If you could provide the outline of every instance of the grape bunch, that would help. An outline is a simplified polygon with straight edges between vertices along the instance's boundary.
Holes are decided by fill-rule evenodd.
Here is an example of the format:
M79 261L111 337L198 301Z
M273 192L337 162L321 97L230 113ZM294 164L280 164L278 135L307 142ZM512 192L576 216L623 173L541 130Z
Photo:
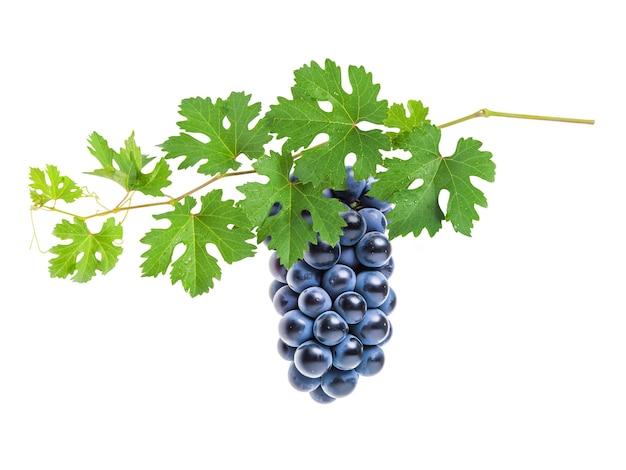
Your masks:
M320 403L329 403L354 391L360 376L373 376L383 368L385 357L382 347L390 339L392 331L388 316L395 308L396 296L388 281L394 269L391 247L386 231L387 223L386 215L391 208L390 204L367 195L374 179L355 181L352 167L347 167L346 190L326 190L327 197L335 197L345 204L346 210L340 213L346 223L339 243L333 246L318 238L317 243L311 243L301 259L288 270L281 264L274 251L270 256L269 269L273 277L269 291L275 309L281 316L278 325L278 351L281 357L290 362L288 373L289 383L297 390L309 393L312 399ZM270 215L277 213L281 207L277 202L272 208Z

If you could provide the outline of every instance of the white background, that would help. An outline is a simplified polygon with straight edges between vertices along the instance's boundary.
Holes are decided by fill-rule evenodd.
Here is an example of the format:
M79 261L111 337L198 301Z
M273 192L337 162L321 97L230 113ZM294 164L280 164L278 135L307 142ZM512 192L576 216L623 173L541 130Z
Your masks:
M623 46L626 36L616 2L484 2L317 1L313 2L41 2L7 2L0 8L2 201L2 251L0 325L0 466L3 470L192 469L276 468L281 469L401 468L440 469L626 469L626 310L624 300L624 97ZM475 137L495 156L496 183L478 183L490 201L470 239L454 232L449 224L436 236L394 240L395 275L390 279L399 299L385 369L376 377L362 378L353 395L324 406L289 387L286 363L275 353L277 316L268 298L267 250L261 247L257 256L224 268L223 278L210 294L192 299L165 277L141 278L139 266L146 247L137 240L154 225L150 213L131 213L125 223L125 250L115 270L84 285L47 277L48 255L29 248L32 232L27 168L52 163L113 205L121 195L114 184L84 174L98 163L87 152L86 136L96 130L118 149L133 129L144 152L161 156L157 145L176 133L180 99L193 96L225 97L232 91L246 91L267 108L280 96L290 96L294 70L306 63L333 58L340 66L363 65L381 86L380 97L393 102L422 99L434 123L443 123L486 107L499 111L596 119L594 126L497 118L477 119L443 130L442 149L449 155L459 137ZM38 211L33 217L42 250L50 248L55 215Z

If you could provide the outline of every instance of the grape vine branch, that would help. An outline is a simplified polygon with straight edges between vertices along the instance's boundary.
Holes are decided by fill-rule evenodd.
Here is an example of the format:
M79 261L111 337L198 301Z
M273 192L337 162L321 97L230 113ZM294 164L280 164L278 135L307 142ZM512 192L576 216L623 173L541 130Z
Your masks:
M158 145L166 154L158 158L143 154L132 133L117 152L95 131L88 138L88 151L101 165L87 174L109 179L123 188L123 196L111 209L101 202L100 197L61 173L55 164L30 170L31 215L40 210L56 213L64 218L51 231L62 242L50 247L49 276L87 282L99 272L105 274L114 268L122 251L122 224L130 211L167 207L168 211L152 215L155 220L168 220L169 228L151 228L139 242L150 246L142 255L142 276L155 277L169 272L172 284L180 283L191 297L209 292L221 275L220 263L206 248L212 244L226 264L254 256L258 244L265 240L287 269L301 259L309 244L318 238L336 245L346 222L338 215L346 206L324 194L329 189L346 188L346 165L349 160L356 178L373 180L370 196L391 204L389 238L412 234L417 237L424 229L433 237L447 220L456 231L469 237L474 224L479 218L475 206L487 207L485 195L469 180L473 176L492 183L496 176L491 152L481 150L482 143L472 138L459 139L455 152L447 157L438 152L442 129L479 117L497 117L593 124L594 120L507 113L485 109L437 126L428 120L428 108L416 100L391 104L378 97L380 87L363 67L349 66L347 74L352 93L344 91L341 68L328 58L323 65L313 62L296 70L290 98L281 97L262 114L261 103L250 103L251 95L234 91L226 98L188 98L181 101L179 113L184 119L176 123L181 131ZM208 179L178 196L168 196L163 190L172 183L170 177L190 168ZM224 179L253 177L235 188L242 197L236 200L223 199L223 189L214 189L213 184ZM91 198L98 208L83 215L67 206ZM441 191L450 193L446 208L439 205ZM155 199L132 203L138 194ZM107 218L99 229L92 226L99 217ZM174 260L174 249L182 245L184 252ZM33 219L33 240L39 244ZM282 209L277 213L271 213L277 203ZM177 160L176 174L169 164ZM279 145L277 151L269 148L271 144Z

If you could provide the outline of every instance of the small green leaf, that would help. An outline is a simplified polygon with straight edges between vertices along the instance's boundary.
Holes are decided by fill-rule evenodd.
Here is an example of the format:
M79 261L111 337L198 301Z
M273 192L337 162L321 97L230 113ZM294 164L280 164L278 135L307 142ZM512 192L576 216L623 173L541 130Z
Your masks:
M481 143L473 139L460 139L453 155L444 158L439 151L441 132L436 126L426 124L403 136L399 140L401 147L411 153L411 158L404 160L395 158L385 160L386 171L377 174L378 180L369 192L373 196L396 204L388 215L389 221L389 238L406 235L412 233L417 237L424 228L432 236L440 230L444 219L451 222L457 232L470 236L474 221L479 219L475 206L487 207L487 202L482 191L475 187L469 177L475 176L491 183L495 177L495 165L490 152L480 150ZM449 191L449 198L445 214L437 201L443 189Z
M65 202L70 203L76 200L82 196L82 191L71 178L61 175L57 167L53 165L47 165L45 170L30 167L30 195L31 199L36 206L42 206L47 202L61 200Z
M337 199L325 197L320 189L301 181L292 181L291 174L293 159L288 153L280 154L273 152L253 164L259 174L269 177L269 181L265 184L254 182L247 183L237 188L247 197L239 202L254 224L258 226L258 240L271 236L268 248L275 249L278 257L287 268L303 257L304 251L308 249L308 242L317 242L317 233L326 242L333 244L338 242L345 222L339 213L346 210L346 206ZM282 209L275 215L267 217L274 203L280 203ZM313 225L302 216L304 210L310 214Z
M114 218L107 218L99 233L92 233L82 219L75 218L73 223L65 219L54 227L52 234L63 240L73 240L68 244L60 244L51 248L50 252L57 256L51 259L49 269L51 277L64 278L70 276L73 281L84 283L91 280L99 270L102 274L108 273L116 264L119 256L122 252L122 248L114 243L122 240L122 225L116 223Z
M388 115L384 122L387 127L400 129L398 132L391 132L386 133L391 137L393 148L398 148L399 145L397 141L399 137L408 134L419 128L425 124L429 124L430 120L426 119L428 112L428 108L423 105L421 101L409 100L407 104L408 112L403 104L394 104L390 106Z
M203 174L212 175L238 169L241 164L235 159L242 154L253 160L265 154L264 145L271 140L265 120L261 119L250 129L251 123L260 115L261 103L249 104L251 96L240 92L234 92L225 100L218 98L214 104L211 99L198 97L185 99L181 102L179 113L187 119L177 123L184 132L177 136L171 137L161 145L168 159L185 157L179 165L179 169L191 167L202 161L207 160L198 167L197 171ZM209 142L204 142L190 134L199 134L209 138Z
M129 138L125 140L125 146L117 152L111 148L106 140L94 131L88 139L90 152L100 163L102 167L87 173L106 178L116 182L128 191L138 191L150 196L163 196L162 189L170 185L169 177L172 173L165 159L159 159L154 169L148 173L141 172L155 157L150 158L142 154L140 148L136 143L133 132Z
M167 219L171 225L164 229L151 229L140 241L151 247L141 255L145 260L141 266L143 275L155 277L166 272L171 265L170 277L173 285L180 280L184 289L193 297L207 292L214 287L214 280L221 279L221 270L218 264L218 260L207 252L207 245L212 244L216 246L224 260L229 264L254 255L255 246L247 242L253 235L250 222L243 211L234 205L232 200L221 201L222 191L218 189L212 191L201 197L201 208L199 212L191 213L197 202L193 197L187 196L182 203L176 202L172 211L155 215L156 220ZM172 263L174 249L181 244L186 248L181 256Z

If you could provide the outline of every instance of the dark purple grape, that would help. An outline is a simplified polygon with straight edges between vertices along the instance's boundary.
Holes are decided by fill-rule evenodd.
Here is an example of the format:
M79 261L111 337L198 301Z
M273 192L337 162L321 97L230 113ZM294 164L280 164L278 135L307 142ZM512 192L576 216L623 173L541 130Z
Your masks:
M370 308L377 307L384 303L389 293L389 286L388 281L384 274L378 271L363 271L357 274L355 291L361 294Z
M355 247L353 246L342 246L341 253L339 260L338 259L338 264L342 264L348 266L354 270L355 272L358 271L361 266L356 256Z
M328 293L321 287L317 286L313 286L302 291L297 298L297 304L299 309L306 315L313 318L330 309L332 305L332 301Z
M341 246L338 242L335 246L325 242L318 238L318 242L316 244L310 243L307 251L305 251L303 257L305 262L314 268L320 270L328 269L338 262L341 252Z
M293 361L295 351L297 347L290 346L280 339L278 339L277 344L277 349L279 356L288 361Z
M381 310L373 308L375 309L368 309L361 321L356 324L350 326L350 332L360 339L363 345L377 345L385 339L389 332L390 324L385 314Z
M396 295L395 291L391 288L389 288L389 293L386 300L381 304L378 308L382 311L387 315L388 315L393 312L396 306Z
M287 283L286 278L287 270L283 263L282 265L274 250L269 257L269 268L270 272L275 279L283 283Z
M313 337L313 320L296 309L286 312L281 318L278 325L278 330L279 338L285 343L290 346L297 347Z
M317 378L322 376L332 365L332 354L329 348L321 344L314 340L308 340L297 347L294 356L294 363L300 373L311 378Z
M319 286L321 281L322 273L321 271L312 267L303 260L298 260L288 271L286 277L286 282L294 291L299 293L308 287Z
M286 284L274 279L270 284L269 288L269 292L270 300L274 301L273 300L276 293L280 288L286 285Z
M362 237L356 246L355 253L360 263L367 267L375 267L376 268L384 266L389 260L391 256L391 245L386 235L377 231L369 231Z
M278 313L282 315L287 312L298 308L298 293L292 290L289 286L285 284L276 292L273 298L273 304L275 309Z
M357 210L350 210L340 214L346 223L347 225L341 229L344 231L340 239L341 246L354 246L361 238L365 234L367 226L364 218Z
M366 208L359 209L359 213L362 215L366 222L366 231L377 231L383 233L386 231L387 224L387 220L384 214L383 214L378 210L374 208Z
M311 378L304 375L298 370L294 363L291 363L288 369L288 381L296 390L304 392L309 392L315 389L320 386L321 382L320 378Z
M348 291L339 295L333 303L333 309L343 317L348 324L354 324L361 321L367 310L367 303L361 294L352 291Z
M360 364L355 368L356 372L363 376L370 377L380 372L384 366L385 356L383 349L377 345L372 345L370 346L364 346L363 358Z
M348 370L341 370L336 368L332 368L321 377L321 387L326 394L334 398L339 398L347 396L355 390L360 375L354 369Z
M345 338L348 333L349 329L347 322L337 313L331 310L330 310L323 313L316 318L313 324L313 332L314 338L322 344L328 346L333 346L341 342Z
M348 266L341 264L336 264L322 274L321 286L333 300L340 294L347 291L353 291L356 284L356 274L353 269Z
M322 390L321 386L310 392L309 393L310 397L315 401L322 404L326 404L334 402L336 399L328 395Z
M341 342L331 348L332 356L333 354L333 366L338 369L345 370L354 369L361 362L363 355L363 349L364 347L361 341L355 336L349 333Z

